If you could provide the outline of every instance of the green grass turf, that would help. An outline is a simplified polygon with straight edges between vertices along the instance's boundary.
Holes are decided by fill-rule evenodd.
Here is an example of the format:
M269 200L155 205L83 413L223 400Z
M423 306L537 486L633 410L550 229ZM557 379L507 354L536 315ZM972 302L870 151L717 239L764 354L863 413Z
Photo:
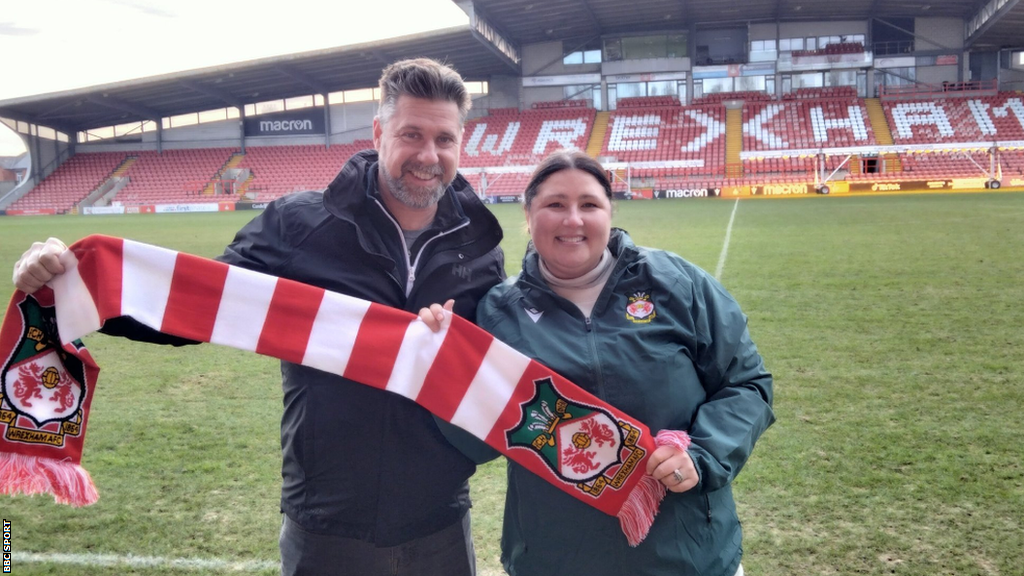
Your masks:
M744 564L749 574L1024 575L1024 473L1022 459L1024 387L1024 193L777 199L626 202L618 205L614 223L630 231L638 243L672 250L714 272L734 206L736 213L722 279L750 317L750 330L776 380L776 424L762 438L735 488L745 532ZM215 346L168 349L94 335L85 340L104 371L96 394L83 463L99 486L101 501L83 510L56 505L47 497L0 498L1 517L12 521L15 552L215 559L237 562L277 561L280 387L275 361ZM31 241L55 235L69 241L97 231L209 256L217 255L251 213L226 214L0 218L0 268L5 276ZM474 479L474 531L481 574L500 574L498 545L505 466L498 460L482 467ZM185 569L78 566L44 562L15 563L16 574L181 574ZM494 206L504 228L508 273L516 272L527 240L519 206ZM0 296L5 303L12 288L5 279Z

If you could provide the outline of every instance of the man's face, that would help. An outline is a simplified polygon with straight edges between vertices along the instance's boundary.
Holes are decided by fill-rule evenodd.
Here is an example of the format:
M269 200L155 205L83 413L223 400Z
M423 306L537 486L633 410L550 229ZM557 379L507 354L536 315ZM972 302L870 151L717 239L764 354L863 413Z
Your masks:
M401 94L397 100L391 117L383 125L378 117L373 123L375 148L378 150L382 192L390 195L406 206L413 208L424 208L434 205L443 195L448 185L454 180L459 160L462 131L458 108L454 102L422 99Z

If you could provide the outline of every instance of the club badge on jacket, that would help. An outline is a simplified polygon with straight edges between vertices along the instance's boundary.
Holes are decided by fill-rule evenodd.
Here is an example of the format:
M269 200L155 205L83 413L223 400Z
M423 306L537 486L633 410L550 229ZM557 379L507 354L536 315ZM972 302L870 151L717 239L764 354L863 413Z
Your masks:
M637 291L628 297L628 303L626 307L626 318L635 323L650 323L657 315L650 291Z

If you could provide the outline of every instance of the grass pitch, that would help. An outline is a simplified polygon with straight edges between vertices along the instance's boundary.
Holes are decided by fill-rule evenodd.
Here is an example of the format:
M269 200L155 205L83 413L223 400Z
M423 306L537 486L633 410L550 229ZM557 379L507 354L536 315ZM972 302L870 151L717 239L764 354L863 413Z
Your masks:
M1024 575L1024 474L1022 454L1024 387L1024 193L983 194L749 200L739 201L721 279L749 315L751 333L775 378L777 422L761 440L735 487L745 531L745 569L752 575L862 574L933 575ZM15 574L90 574L275 573L278 528L280 384L276 361L212 345L173 350L94 335L85 340L103 370L94 402L84 460L102 495L98 504L82 510L56 505L47 497L0 498L0 515L12 523ZM5 273L32 241L54 235L70 241L98 231L207 256L217 255L252 213L151 216L0 218L0 266ZM614 220L641 244L672 250L714 272L734 203L728 200L621 202ZM498 552L505 466L499 460L482 467L473 480L473 518L480 573L501 574ZM495 206L504 228L508 273L516 272L527 240L518 206ZM5 279L0 294L5 305L12 287Z

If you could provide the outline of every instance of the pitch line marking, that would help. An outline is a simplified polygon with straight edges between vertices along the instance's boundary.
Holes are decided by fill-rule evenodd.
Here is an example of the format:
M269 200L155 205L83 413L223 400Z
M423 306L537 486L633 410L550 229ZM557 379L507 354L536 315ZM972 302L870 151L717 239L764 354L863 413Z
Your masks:
M739 199L737 198L734 205L727 228L723 246L714 275L716 279L721 280L721 276L726 260L736 213L739 203Z
M172 558L128 555L98 554L32 553L16 553L13 554L13 564L47 563L99 567L166 568L188 571L215 571L250 573L260 571L280 570L279 562L261 561L237 561L220 559L184 558Z

